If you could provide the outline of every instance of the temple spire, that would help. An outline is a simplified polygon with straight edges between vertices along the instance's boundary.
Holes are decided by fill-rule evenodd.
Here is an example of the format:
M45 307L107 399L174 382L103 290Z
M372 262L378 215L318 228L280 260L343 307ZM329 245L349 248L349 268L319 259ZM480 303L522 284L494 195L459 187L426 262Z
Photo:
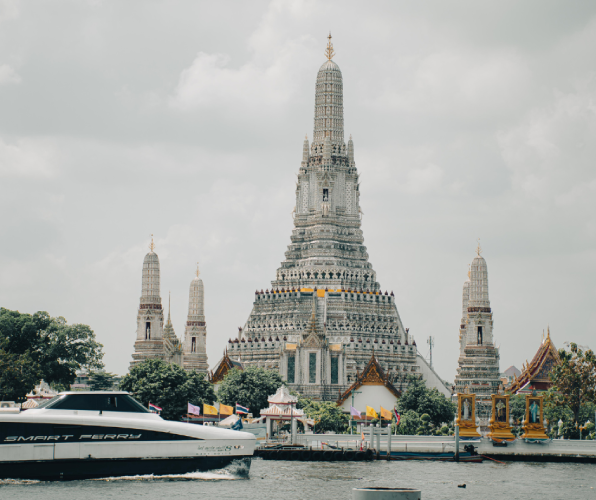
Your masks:
M154 253L154 249L155 247L154 243L153 234L151 234L151 242L149 247L151 252Z
M332 37L330 32L327 38L328 38L328 43L326 49L325 54L328 60L332 60L335 54L331 41Z

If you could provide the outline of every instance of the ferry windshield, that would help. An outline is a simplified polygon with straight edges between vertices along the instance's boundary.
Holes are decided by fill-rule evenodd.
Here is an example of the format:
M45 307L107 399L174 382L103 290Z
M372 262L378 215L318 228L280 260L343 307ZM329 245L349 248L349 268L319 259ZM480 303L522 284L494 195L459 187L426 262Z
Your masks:
M50 400L41 406L47 409L66 410L97 411L122 412L151 413L143 406L128 394L108 394L104 393L88 394L70 394L60 395Z

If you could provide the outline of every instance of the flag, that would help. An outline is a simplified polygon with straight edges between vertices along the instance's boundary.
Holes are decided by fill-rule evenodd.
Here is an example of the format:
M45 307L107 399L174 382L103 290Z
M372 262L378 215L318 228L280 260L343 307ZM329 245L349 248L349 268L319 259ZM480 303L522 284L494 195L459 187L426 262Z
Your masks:
M361 434L361 440L363 441L365 440L365 436L363 432Z
M220 403L219 407L219 411L221 415L231 415L234 413L234 409L232 406L228 406Z
M158 412L158 413L162 411L162 408L156 405L149 402L148 408L149 410L154 412Z
M242 406L236 403L236 413L238 414L242 413L244 414L248 414L249 412L249 408L247 407Z
M396 409L394 409L394 413L396 418L396 425L399 425L400 419L400 414L398 414Z
M198 406L193 405L189 403L188 402L188 406L187 413L190 414L197 415L201 415L201 408Z
M231 427L232 431L233 430L239 431L243 429L243 426L241 418L239 418Z
M372 407L366 406L366 416L368 417L372 417L376 419L378 419L379 418L377 412Z
M380 411L381 415L381 418L387 420L391 421L393 417L392 412L389 410L384 409L381 405Z
M355 407L350 406L350 412L352 416L359 416L357 417L361 418L361 412L360 412L354 408Z
M203 404L203 414L206 415L218 415L218 409L213 406L205 404Z

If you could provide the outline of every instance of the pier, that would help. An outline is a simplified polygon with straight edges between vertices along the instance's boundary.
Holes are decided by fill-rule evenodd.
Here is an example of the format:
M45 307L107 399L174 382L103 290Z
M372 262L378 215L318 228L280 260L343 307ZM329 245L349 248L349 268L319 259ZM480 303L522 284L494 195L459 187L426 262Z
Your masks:
M455 455L455 436L431 436L375 435L371 436L367 431L364 442L353 435L339 434L300 434L296 436L294 446L284 445L284 443L264 445L255 451L255 456L270 460L356 461L373 460L433 459L444 460L446 456ZM596 441L580 440L553 440L540 443L528 443L521 439L502 445L495 445L489 438L481 438L474 440L460 440L459 449L461 458L466 456L466 448L473 446L479 457L500 461L557 462L596 463Z

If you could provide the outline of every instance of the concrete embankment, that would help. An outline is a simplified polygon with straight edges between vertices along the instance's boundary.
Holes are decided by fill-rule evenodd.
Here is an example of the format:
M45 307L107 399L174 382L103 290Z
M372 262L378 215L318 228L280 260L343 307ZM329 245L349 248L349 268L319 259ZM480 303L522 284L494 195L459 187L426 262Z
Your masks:
M528 461L596 463L596 441L578 440L553 440L540 443L528 443L521 439L515 441L504 446L495 446L493 442L486 437L475 441L460 441L460 451L464 452L464 446L471 445L475 447L478 454L502 461ZM368 434L363 442L356 435L334 434L316 435L302 434L297 436L297 441L300 445L319 449L323 443L339 448L348 449L359 449L361 445L365 448L374 448L382 456L387 456L387 436L374 436L374 443L370 442ZM455 440L453 436L391 436L391 452L426 454L450 453L455 451Z

